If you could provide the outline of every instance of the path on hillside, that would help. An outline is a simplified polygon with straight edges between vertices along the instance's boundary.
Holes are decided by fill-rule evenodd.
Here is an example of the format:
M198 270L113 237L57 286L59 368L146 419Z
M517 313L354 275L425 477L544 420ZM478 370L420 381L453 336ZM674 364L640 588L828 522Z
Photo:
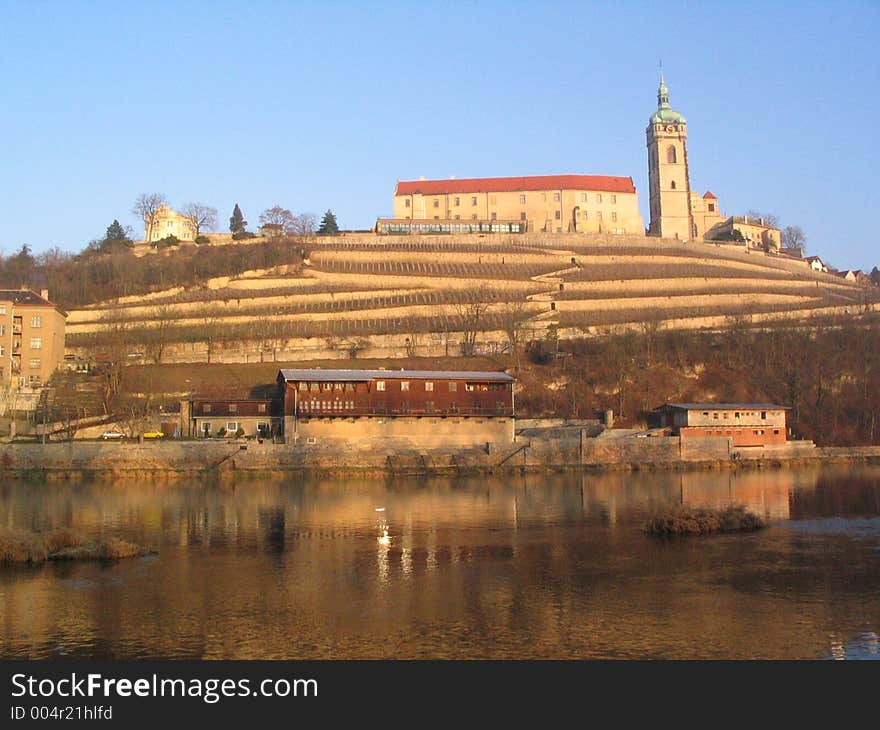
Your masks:
M527 294L526 300L536 302L553 302L554 293L559 290L560 285L564 283L563 275L579 271L583 268L579 265L572 265L565 268L530 277L531 281L552 287L532 294ZM538 325L532 330L539 329L546 333L552 325L558 325L558 314L552 307L527 318L522 322L523 326ZM573 252L554 251L558 253L573 254ZM576 257L572 255L572 261Z

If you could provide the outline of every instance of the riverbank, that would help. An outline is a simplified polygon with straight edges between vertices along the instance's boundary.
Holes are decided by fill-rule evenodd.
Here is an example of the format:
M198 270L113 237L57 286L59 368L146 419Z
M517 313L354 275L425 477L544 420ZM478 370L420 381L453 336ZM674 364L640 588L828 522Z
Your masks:
M766 448L734 448L727 438L694 439L682 441L676 437L658 438L588 438L582 435L578 438L518 438L515 443L437 450L417 449L408 444L385 443L381 448L373 444L276 444L265 442L208 440L141 443L72 442L41 444L16 443L0 445L0 473L8 476L51 480L88 477L139 478L166 478L210 474L281 472L336 475L351 474L392 475L427 474L449 475L525 473L577 470L629 470L636 471L771 468L821 463L880 463L880 446L856 447L816 447L810 442L794 442Z

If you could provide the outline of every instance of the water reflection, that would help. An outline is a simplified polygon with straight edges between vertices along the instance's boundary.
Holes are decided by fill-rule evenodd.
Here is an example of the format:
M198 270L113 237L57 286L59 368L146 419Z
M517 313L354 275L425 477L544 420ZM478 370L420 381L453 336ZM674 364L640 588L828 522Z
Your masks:
M4 656L171 656L216 658L439 657L826 657L855 637L876 636L880 620L880 468L738 472L527 476L505 479L286 480L227 484L6 484L0 487L0 525L36 529L70 526L90 535L116 535L161 549L158 557L110 564L58 564L0 569L0 652ZM642 521L660 507L679 504L719 506L741 502L774 521L770 529L754 534L659 542L641 533Z

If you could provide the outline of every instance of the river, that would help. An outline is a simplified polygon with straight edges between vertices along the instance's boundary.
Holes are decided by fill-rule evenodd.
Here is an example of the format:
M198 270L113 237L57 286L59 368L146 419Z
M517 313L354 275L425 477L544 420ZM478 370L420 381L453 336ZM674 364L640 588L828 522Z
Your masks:
M828 467L730 472L569 474L504 477L361 479L252 478L218 483L125 481L33 484L6 481L0 488L0 527L38 530L70 526L90 537L119 536L159 550L158 555L114 562L52 562L35 566L0 565L0 655L5 657L305 659L359 658L880 658L880 466ZM769 528L753 533L660 539L643 534L642 525L658 508L682 503L696 506L744 503L770 520Z

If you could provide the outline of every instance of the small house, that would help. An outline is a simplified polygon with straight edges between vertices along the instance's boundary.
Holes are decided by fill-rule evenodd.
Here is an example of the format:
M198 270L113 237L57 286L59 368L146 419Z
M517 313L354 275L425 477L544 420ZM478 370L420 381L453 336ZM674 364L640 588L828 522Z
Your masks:
M669 427L672 433L682 439L713 437L731 437L734 446L762 446L785 443L787 439L786 414L788 408L780 405L760 403L669 403L653 411L649 424L655 427Z

